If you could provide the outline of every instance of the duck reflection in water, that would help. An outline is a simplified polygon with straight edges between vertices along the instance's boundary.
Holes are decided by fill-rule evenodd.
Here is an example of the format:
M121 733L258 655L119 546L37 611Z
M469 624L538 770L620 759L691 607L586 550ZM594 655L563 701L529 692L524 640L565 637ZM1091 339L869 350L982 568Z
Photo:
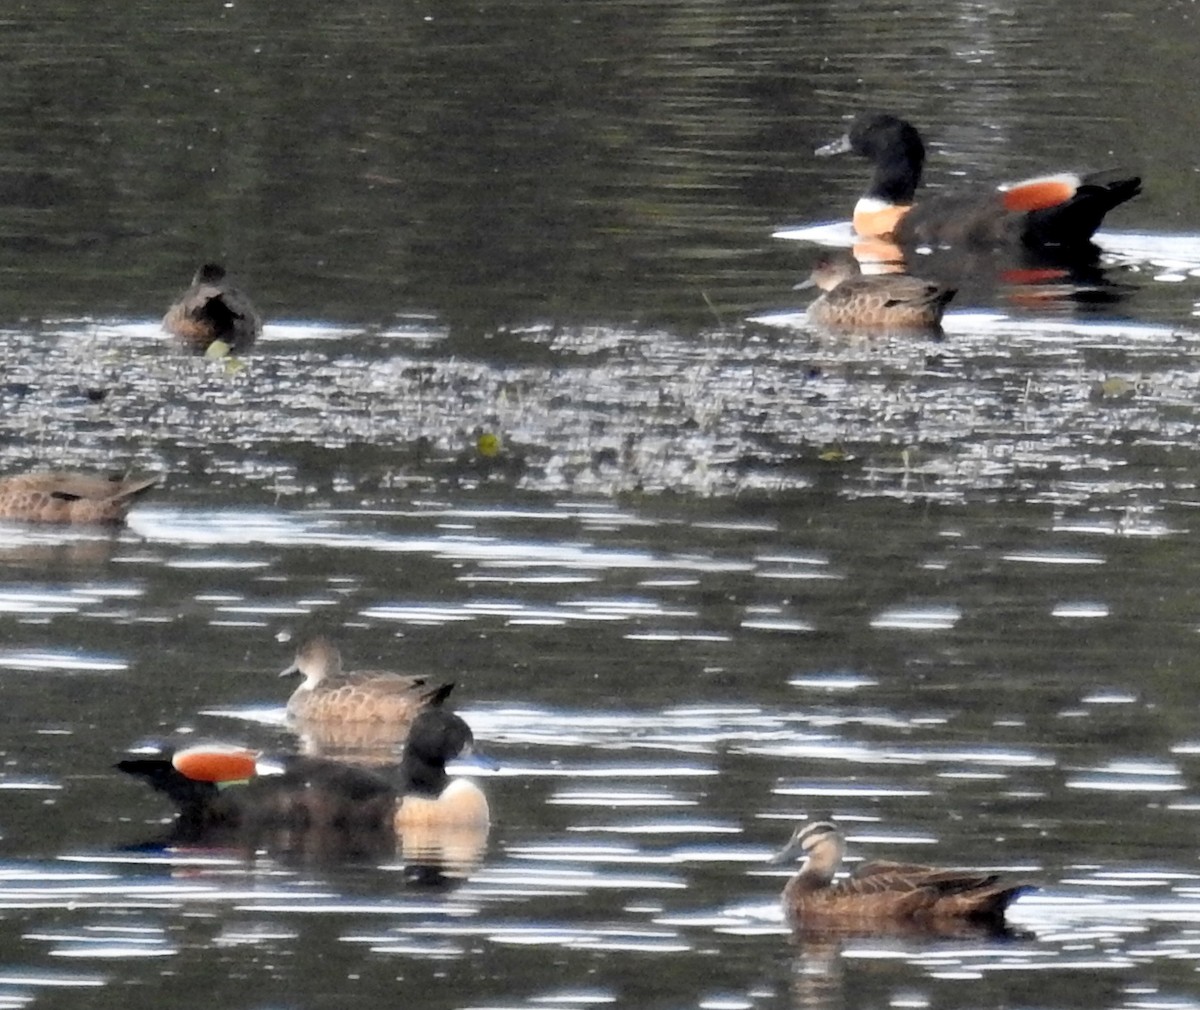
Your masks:
M392 748L403 743L418 713L429 707L441 705L453 689L455 683L379 670L344 671L340 650L330 639L320 635L301 644L292 663L280 673L279 677L302 676L303 680L290 697L286 706L290 725L301 735L306 753L348 759L372 764L388 760Z
M873 862L862 865L851 876L834 881L846 851L842 833L832 821L824 820L799 826L786 847L772 861L781 864L802 855L804 862L785 887L781 898L786 916L796 929L805 931L890 933L923 931L938 935L958 935L965 930L1004 930L1007 905L1033 885L990 872L939 868L891 862Z
M466 778L450 778L446 764L467 757L495 766L475 750L472 731L460 716L437 707L425 710L414 720L396 774L299 754L270 759L246 748L208 745L133 755L116 763L119 770L142 779L171 799L178 811L170 833L157 844L175 845L230 846L252 851L260 847L282 854L314 860L373 859L393 857L433 864L451 873L465 873L478 864L486 847L490 820L490 806L481 788Z

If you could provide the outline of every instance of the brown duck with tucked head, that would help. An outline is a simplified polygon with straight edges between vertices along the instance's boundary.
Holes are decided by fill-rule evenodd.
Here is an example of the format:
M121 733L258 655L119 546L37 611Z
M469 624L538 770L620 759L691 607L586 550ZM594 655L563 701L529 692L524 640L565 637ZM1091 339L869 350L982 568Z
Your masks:
M280 677L302 675L304 679L291 696L287 705L288 715L295 720L309 724L379 724L394 730L398 739L406 732L419 712L430 706L440 705L454 688L453 682L438 682L422 676L411 676L385 671L344 672L340 652L335 644L323 635L307 640L299 649L292 664L280 673Z
M828 329L880 332L920 332L939 333L945 307L955 294L955 290L930 281L904 274L863 275L857 262L852 257L825 257L817 263L808 279L800 283L797 288L818 287L824 292L808 306L807 317L811 322Z
M1137 195L1141 189L1141 178L1105 171L1083 176L1063 172L1005 186L968 193L935 194L915 200L925 160L925 148L917 131L910 123L887 113L868 113L857 116L844 136L815 150L818 157L851 151L867 159L874 166L869 186L854 208L853 222L856 232L862 237L886 239L901 245L937 245L991 247L1011 245L1092 253L1091 239L1110 210Z
M240 354L250 349L261 333L261 319L247 297L229 282L225 269L220 264L208 263L198 268L191 285L169 308L162 322L162 327L184 346L197 353L212 353L215 344L223 354Z
M1002 926L1007 905L1033 885L983 871L941 869L920 865L885 862L864 863L852 876L835 882L834 877L843 859L846 844L838 827L831 820L802 824L773 862L782 863L803 855L804 863L786 885L781 897L786 915L798 927L868 926L872 923L932 923L956 919Z
M159 482L158 476L143 477L103 476L70 472L51 472L47 471L0 478L0 520L65 524L121 524L136 500Z

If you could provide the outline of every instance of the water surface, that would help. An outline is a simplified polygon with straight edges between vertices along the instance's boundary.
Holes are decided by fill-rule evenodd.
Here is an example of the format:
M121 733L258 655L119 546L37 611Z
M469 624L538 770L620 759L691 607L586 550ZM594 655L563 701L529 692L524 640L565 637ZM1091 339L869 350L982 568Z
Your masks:
M76 4L16 5L4 28L0 175L0 464L155 470L166 479L119 534L0 526L0 1006L338 1006L418 1000L429 1007L1193 1006L1200 895L1197 864L1196 511L1197 112L1176 83L1191 73L1194 11L1180 3L1137 18L1108 3L1075 13L1026 5L600 3L280 5L189 1L165 12L136 5L103 18ZM276 673L310 630L334 633L352 664L402 667L456 680L456 705L502 768L482 780L497 816L485 849L440 874L406 851L345 853L314 845L165 847L166 804L111 768L126 748L151 739L229 737L266 749L297 749ZM810 156L863 106L902 110L927 132L930 187L1118 164L1144 173L1147 192L1111 216L1088 270L1019 284L1006 263L929 256L923 267L957 271L961 289L941 340L835 339L808 331L793 282L841 234L865 167ZM792 936L776 905L787 872L767 862L801 818L829 814L844 822L853 855L1000 869L1042 885L1013 906L1011 934ZM228 261L268 316L260 349L239 364L185 358L164 344L156 319L201 260Z

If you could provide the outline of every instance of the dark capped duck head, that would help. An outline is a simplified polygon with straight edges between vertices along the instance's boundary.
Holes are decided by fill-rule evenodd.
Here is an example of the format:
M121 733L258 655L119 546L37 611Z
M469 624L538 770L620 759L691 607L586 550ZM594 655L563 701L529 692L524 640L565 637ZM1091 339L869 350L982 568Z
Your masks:
M830 819L799 825L788 843L771 861L777 864L787 863L803 858L803 863L799 872L818 883L827 883L833 880L842 862L845 852L845 840L839 828Z

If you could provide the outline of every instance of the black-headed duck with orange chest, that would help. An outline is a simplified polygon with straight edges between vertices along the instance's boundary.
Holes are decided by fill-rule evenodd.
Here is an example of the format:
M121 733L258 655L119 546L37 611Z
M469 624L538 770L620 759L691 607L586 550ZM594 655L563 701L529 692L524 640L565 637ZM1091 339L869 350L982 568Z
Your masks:
M180 750L163 750L147 756L136 754L117 763L117 769L144 780L171 799L178 811L178 834L201 842L208 833L253 835L275 831L392 832L399 837L411 828L485 829L490 821L490 807L482 790L468 779L452 779L445 768L448 762L474 754L474 737L467 723L455 714L437 707L424 710L414 721L403 750L398 774L392 777L381 772L325 759L296 755L270 759L248 749L218 745L201 745Z
M994 189L963 193L934 194L916 198L925 160L925 147L916 129L904 120L886 113L865 113L857 116L844 136L817 149L818 156L852 152L866 158L873 167L870 183L854 209L854 227L859 236L889 240L904 246L929 245L992 247L1013 244L1040 249L1090 251L1092 237L1109 211L1140 193L1141 178L1105 171L1082 176L1071 173L1054 174Z

